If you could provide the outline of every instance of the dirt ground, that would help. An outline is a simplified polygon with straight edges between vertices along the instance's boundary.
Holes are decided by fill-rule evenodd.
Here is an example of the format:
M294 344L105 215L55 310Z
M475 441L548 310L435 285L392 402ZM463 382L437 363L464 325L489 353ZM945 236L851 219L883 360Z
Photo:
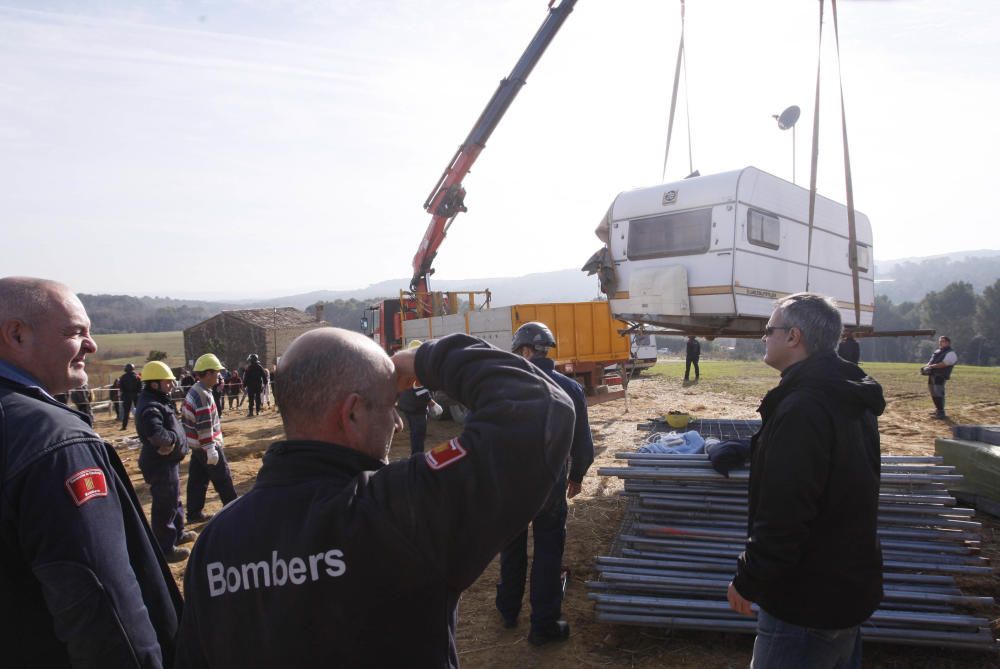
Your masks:
M554 669L652 667L713 668L748 667L753 637L735 634L684 632L597 623L584 583L597 576L593 566L594 556L607 554L622 517L623 504L617 494L622 485L618 479L597 476L598 467L616 465L615 453L634 449L642 435L635 425L671 410L685 410L701 418L755 418L761 391L777 380L769 379L748 388L725 378L712 379L703 371L702 383L684 387L676 374L637 378L631 383L627 402L621 399L592 407L589 414L598 455L579 496L570 501L564 562L572 574L562 612L573 630L568 642L538 649L526 642L528 602L522 613L520 627L505 630L493 605L498 564L495 560L463 597L459 609L458 644L462 667L550 667ZM949 424L928 419L930 403L909 385L896 390L884 381L889 407L880 421L883 454L932 454L934 437L950 435ZM281 438L280 418L272 408L259 417L247 418L239 411L223 414L226 450L240 494L252 487L264 452L271 441ZM994 653L870 644L865 647L864 666L891 669L915 667L1000 668L1000 658ZM976 519L983 522L983 552L994 565L994 575L962 582L970 594L988 595L1000 600L1000 521L979 513ZM115 444L149 514L149 494L137 467L138 452L123 436L111 418L98 417L97 429ZM948 411L956 422L968 424L1000 424L1000 404L993 393L991 400L954 403ZM429 447L458 434L459 426L449 421L431 421L427 441ZM405 432L395 436L390 457L394 460L408 456L408 437ZM1000 605L984 613L993 620L994 634L1000 633ZM210 489L207 512L219 509L218 499ZM174 566L174 575L181 583L184 563ZM182 479L188 468L182 464Z

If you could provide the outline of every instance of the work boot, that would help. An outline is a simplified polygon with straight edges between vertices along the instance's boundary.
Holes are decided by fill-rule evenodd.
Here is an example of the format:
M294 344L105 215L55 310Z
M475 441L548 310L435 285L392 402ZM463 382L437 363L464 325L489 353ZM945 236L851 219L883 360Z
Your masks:
M189 514L187 517L187 523L196 523L203 522L207 521L212 518L214 514L205 514L204 512L200 512L196 514Z
M170 551L166 552L164 556L166 561L169 563L175 563L180 562L188 558L190 554L190 550L187 548L174 546Z
M563 620L557 620L538 627L533 627L530 632L528 638L529 643L535 646L541 646L551 642L563 641L569 638L570 631L568 623Z
M193 543L198 536L196 532L188 530L183 531L177 540L177 545L189 543Z

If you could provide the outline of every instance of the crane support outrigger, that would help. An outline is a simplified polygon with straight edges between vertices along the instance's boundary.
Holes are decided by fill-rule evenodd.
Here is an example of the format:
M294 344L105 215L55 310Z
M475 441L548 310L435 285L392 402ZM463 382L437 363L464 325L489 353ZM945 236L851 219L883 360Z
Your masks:
M462 182L485 147L486 143L576 3L576 0L562 0L557 7L552 7L555 0L550 0L548 14L509 75L502 80L465 140L456 152L424 203L424 207L432 216L412 263L413 272L410 287L415 296L417 317L424 317L431 314L428 292L428 278L433 272L432 263L449 227L459 213L467 211L464 201L466 192Z

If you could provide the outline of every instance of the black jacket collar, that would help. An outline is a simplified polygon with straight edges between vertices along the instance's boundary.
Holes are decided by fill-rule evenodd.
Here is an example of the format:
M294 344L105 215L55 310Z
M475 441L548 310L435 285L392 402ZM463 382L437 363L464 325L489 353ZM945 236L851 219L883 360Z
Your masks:
M795 390L805 390L823 393L829 400L848 405L855 405L862 409L870 410L876 416L881 415L885 408L885 402L881 386L858 366L838 357L834 351L824 353L814 354L805 359L790 366L782 372L780 384L765 395L758 410L765 418L783 399Z
M308 440L287 440L273 443L264 455L262 467L257 478L257 485L279 485L308 478L353 477L367 471L376 471L386 464L357 451L334 443Z

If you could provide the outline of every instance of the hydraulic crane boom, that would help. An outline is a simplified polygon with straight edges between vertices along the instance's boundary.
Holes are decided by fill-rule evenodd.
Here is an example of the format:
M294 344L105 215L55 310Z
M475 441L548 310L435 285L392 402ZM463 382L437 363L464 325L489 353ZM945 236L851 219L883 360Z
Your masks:
M458 149L424 203L424 209L433 215L412 263L413 271L410 287L415 294L426 294L428 290L427 278L433 273L431 265L451 223L458 214L467 210L464 204L465 190L461 182L469 172L489 138L535 66L573 8L577 0L562 0L557 8L551 7L555 0L550 0L546 18L507 78L503 79L466 139ZM417 299L421 305L424 300Z

